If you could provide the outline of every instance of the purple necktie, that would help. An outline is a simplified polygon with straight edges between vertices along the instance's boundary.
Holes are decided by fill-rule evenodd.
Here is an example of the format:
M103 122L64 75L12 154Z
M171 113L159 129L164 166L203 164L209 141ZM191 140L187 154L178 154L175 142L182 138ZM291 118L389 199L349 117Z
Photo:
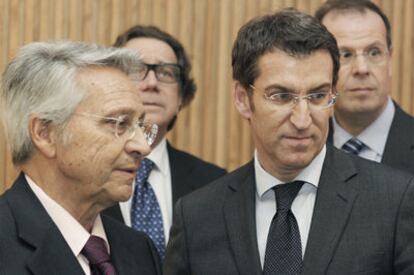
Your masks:
M105 242L102 238L92 235L91 235L81 252L84 256L88 259L92 275L115 275L117 274L114 267L112 263L106 247Z

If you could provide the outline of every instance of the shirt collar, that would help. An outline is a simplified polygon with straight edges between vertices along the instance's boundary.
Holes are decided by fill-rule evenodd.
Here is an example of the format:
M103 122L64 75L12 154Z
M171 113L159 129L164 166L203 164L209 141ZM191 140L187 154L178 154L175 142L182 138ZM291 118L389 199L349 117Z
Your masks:
M154 164L154 169L158 169L164 176L166 175L169 163L168 158L167 142L165 137L164 137L157 146L153 148L149 155L146 158L150 159Z
M302 170L293 181L298 180L303 181L312 185L318 187L319 180L321 173L323 165L324 160L326 155L326 145L324 145L322 149L309 165ZM267 172L263 168L259 162L256 149L254 155L254 165L255 169L256 185L257 194L260 198L265 193L276 185L284 183Z
M98 215L94 222L91 233L86 230L71 214L43 191L29 176L25 174L25 177L30 187L45 209L46 211L58 228L68 245L75 256L79 255L91 235L97 236L103 239L105 242L106 247L109 253L109 247L107 238L100 215Z
M387 138L392 122L395 112L395 107L393 103L391 98L389 97L386 107L379 117L365 129L356 137L365 144L368 148L376 153L382 157L384 150ZM339 125L333 116L334 139L334 143L335 147L340 148L353 136L345 130Z

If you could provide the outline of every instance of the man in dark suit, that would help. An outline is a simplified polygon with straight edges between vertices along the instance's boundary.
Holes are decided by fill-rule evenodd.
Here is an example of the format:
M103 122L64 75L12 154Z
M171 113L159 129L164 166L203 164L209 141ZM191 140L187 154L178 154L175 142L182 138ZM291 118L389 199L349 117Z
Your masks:
M82 43L62 42L31 43L20 50L16 58L7 66L2 79L2 115L11 151L13 162L22 172L11 188L0 197L0 274L87 274L117 275L126 274L141 274L150 275L161 274L160 261L152 241L145 235L134 231L108 217L100 216L101 211L117 202L128 199L132 193L132 180L141 161L150 151L150 144L156 133L156 126L142 122L145 113L141 100L130 77L136 73L142 65L136 53L123 49L108 49Z
M238 112L249 122L255 146L254 160L246 165L181 199L177 202L164 265L164 275L204 274L243 274L247 275L290 274L414 274L414 179L406 174L345 153L325 144L328 132L329 119L336 96L334 90L339 68L339 54L334 37L314 17L289 9L271 15L255 18L241 28L234 44L232 55L233 77L235 81L233 99Z
M166 138L167 132L172 129L179 111L190 103L194 96L196 89L195 83L190 76L191 64L183 47L180 42L169 34L153 26L142 26L138 25L131 28L118 36L114 46L132 49L139 53L147 67L141 74L137 85L138 91L143 100L147 120L159 126L159 133L154 143L152 152L146 159L150 161L151 169L144 182L137 180L142 177L139 171L134 183L135 189L134 196L128 201L115 206L107 210L107 214L123 222L137 230L145 232L153 239L161 257L164 257L165 249L172 220L172 209L178 198L224 175L226 171L187 153L176 149L169 144ZM142 186L149 186L151 190L140 188ZM147 200L136 201L141 197L148 198ZM147 167L142 166L141 170ZM152 197L155 202L151 202Z
M387 164L414 174L414 118L402 110L390 97L392 64L392 51L391 28L387 16L373 2L362 0L347 0L345 1L327 1L316 11L316 16L336 38L340 52L341 67L339 73L337 88L339 95L331 125L328 141L337 147L371 160ZM349 145L353 148L358 147L357 150L349 150Z

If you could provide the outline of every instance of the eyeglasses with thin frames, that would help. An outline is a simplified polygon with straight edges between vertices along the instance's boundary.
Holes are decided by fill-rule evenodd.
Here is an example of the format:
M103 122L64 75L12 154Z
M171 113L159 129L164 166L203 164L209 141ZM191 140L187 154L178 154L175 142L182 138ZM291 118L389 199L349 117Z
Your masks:
M178 82L181 78L181 67L177 64L167 63L153 64L141 63L138 69L132 77L136 80L141 81L145 79L150 71L153 71L157 80L163 83L173 84Z
M113 124L114 136L119 139L124 139L128 140L134 138L136 134L138 127L142 132L149 146L151 146L155 140L158 132L158 125L144 122L142 119L133 120L130 116L126 115L120 115L117 117L108 117L87 113L81 112L75 114L78 115L96 118L103 119L112 124Z
M300 100L306 100L311 111L316 111L325 109L331 106L335 103L337 95L331 92L331 88L329 91L313 92L303 96L299 96L293 93L287 92L280 92L274 89L264 90L263 94L264 98L270 102L277 108L281 110L289 111L293 109ZM249 85L252 89L257 91L256 87Z

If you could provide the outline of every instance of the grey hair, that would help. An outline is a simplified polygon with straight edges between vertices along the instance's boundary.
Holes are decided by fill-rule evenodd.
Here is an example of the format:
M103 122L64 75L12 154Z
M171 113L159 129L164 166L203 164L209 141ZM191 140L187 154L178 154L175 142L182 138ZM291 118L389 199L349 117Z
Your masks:
M35 115L49 124L59 127L63 130L70 117L84 97L85 93L79 84L76 76L84 69L95 66L102 67L112 67L120 70L129 75L133 75L141 64L137 53L127 49L102 47L95 44L88 44L79 42L59 41L39 42L31 43L21 48L14 59L10 62L3 73L1 97L1 111L6 134L11 151L13 163L18 164L27 161L32 155L34 148L29 131L29 116Z

